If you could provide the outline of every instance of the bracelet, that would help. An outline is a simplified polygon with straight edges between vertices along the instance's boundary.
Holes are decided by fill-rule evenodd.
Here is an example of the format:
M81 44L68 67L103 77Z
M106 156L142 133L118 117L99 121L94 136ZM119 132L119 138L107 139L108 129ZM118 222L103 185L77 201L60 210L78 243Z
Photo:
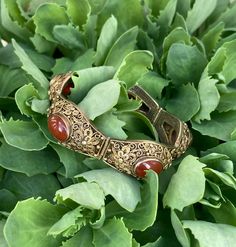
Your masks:
M158 106L158 111L152 107L154 100L143 90L138 87L134 87L130 92L131 97L138 97L144 101L152 111L158 112L154 120L151 120L160 135L161 140L165 144L161 144L154 141L144 140L117 140L106 136L102 133L90 122L77 105L66 98L72 83L70 80L73 72L68 73L55 76L50 82L49 97L51 105L48 110L48 128L54 138L62 145L73 150L102 160L110 166L118 170L139 178L144 177L147 170L151 169L158 173L170 166L173 158L178 156L185 151L191 140L191 136L186 124L182 124L182 122L168 113L164 111ZM143 112L149 119L153 119L150 112ZM167 128L161 124L164 120L172 129ZM170 123L172 119L175 119L174 125ZM156 119L162 119L161 121Z

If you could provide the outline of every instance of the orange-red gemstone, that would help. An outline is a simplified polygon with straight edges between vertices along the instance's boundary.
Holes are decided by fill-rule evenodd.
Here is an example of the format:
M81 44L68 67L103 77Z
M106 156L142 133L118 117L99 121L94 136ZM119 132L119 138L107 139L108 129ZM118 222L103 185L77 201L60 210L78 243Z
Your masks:
M74 88L74 84L71 82L69 82L69 84L68 82L64 88L63 87L62 94L66 96L70 94L71 92L71 88Z
M142 178L145 177L146 173L146 170L152 170L156 172L156 173L160 173L163 169L163 164L156 160L147 160L142 162L141 162L137 164L135 168L135 172L137 176Z
M69 129L64 119L60 116L56 114L52 115L48 118L48 128L52 135L58 140L62 142L67 140L69 137Z

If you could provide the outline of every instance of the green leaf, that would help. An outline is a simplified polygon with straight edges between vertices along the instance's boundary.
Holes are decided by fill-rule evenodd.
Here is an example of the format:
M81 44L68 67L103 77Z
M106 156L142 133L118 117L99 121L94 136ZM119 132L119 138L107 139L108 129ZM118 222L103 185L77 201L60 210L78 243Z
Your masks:
M190 247L190 240L187 234L187 233L184 228L181 221L180 220L178 216L174 210L171 210L171 222L175 232L176 237L183 247Z
M125 209L131 212L135 209L137 205L140 200L140 187L139 183L135 179L124 174L118 172L111 168L104 168L106 169L93 170L83 173L76 177L81 177L85 178L88 182L96 182L103 190L106 196L107 195L111 195L119 204L121 206Z
M12 119L8 120L10 121L3 120L0 123L0 128L6 142L10 145L18 148L23 150L30 151L41 150L45 148L48 144L47 140L36 124L34 122L26 121L21 121L19 120L15 121Z
M1 75L0 84L0 96L7 96L15 90L21 86L28 83L29 81L29 80L23 71L19 69L10 69L7 67L3 65L0 65L0 71Z
M212 113L217 107L219 103L220 99L220 95L216 86L216 83L219 81L209 77L205 71L202 76L198 85L198 91L200 102L200 108L199 112L195 115L194 120L198 122L198 123L202 120L210 120L211 118L210 113Z
M79 107L89 119L93 120L97 117L110 110L117 104L120 92L120 86L119 81L115 80L109 80L104 82L100 83L92 88L85 97L79 104Z
M146 91L154 98L159 98L160 100L162 93L163 89L169 84L169 80L166 79L162 77L155 72L153 71L149 71L149 72L145 74L138 80L137 84L139 85Z
M59 145L53 144L51 144L52 148L56 151L59 157L61 162L64 166L66 171L66 177L69 178L73 178L74 176L86 171L87 169L82 162L85 158L85 156L84 155L69 149L66 149L66 148Z
M162 41L167 34L174 17L176 10L177 4L177 0L169 0L166 5L164 9L160 11L160 15L158 16L157 23L160 28L159 35L160 36L158 40L159 40L159 44Z
M234 162L236 162L236 154L235 150L236 146L236 141L230 141L223 143L219 145L207 150L204 154L215 153L213 152L221 154L226 155Z
M11 38L13 33L15 35L21 39L26 41L27 43L27 39L31 36L31 32L27 29L26 28L19 25L18 23L13 21L10 15L9 11L7 7L7 0L2 0L1 3L1 26L2 26L8 31L11 33Z
M205 165L198 161L196 157L189 155L184 158L179 167L177 171L173 176L170 182L166 192L164 196L163 201L164 206L168 206L172 209L177 209L181 212L185 207L197 202L203 198L205 187L205 180L204 173L202 169Z
M30 105L29 100L30 99L37 97L39 97L38 91L36 90L34 86L30 83L30 84L25 85L17 90L15 94L15 97L16 103L21 113L27 116L33 116L35 113L32 109Z
M236 78L236 73L234 69L232 67L232 63L233 65L236 61L236 51L235 53L236 47L236 40L233 40L233 41L225 43L223 46L223 47L225 50L226 60L225 60L222 73L221 73L225 79L225 83L228 84L234 79Z
M98 21L99 29L101 29L101 25L112 15L110 14L114 15L117 20L119 20L118 31L118 33L123 33L127 31L127 30L136 26L142 27L144 23L144 20L145 16L143 7L141 2L136 0L128 0L130 1L122 0L113 0L112 2L107 0L98 17ZM89 0L92 6L92 2L105 2L104 0L100 0L92 1L94 0ZM133 10L131 11L126 11L128 10Z
M55 65L52 69L53 72L56 76L56 74L65 73L69 71L77 71L92 67L92 65L94 61L94 53L95 53L92 49L88 49L87 51L80 56L79 56L74 60L72 60L66 57L63 57L56 60L56 64ZM112 78L111 76L109 79ZM92 68L95 69L97 68Z
M158 201L158 175L151 170L146 177L145 182L141 191L141 202L137 206L134 212L131 213L124 210L117 204L113 202L107 205L106 209L106 213L107 217L114 216L119 216L124 218L124 221L127 227L132 230L136 230L143 231L154 224L157 215Z
M68 24L69 20L65 10L64 8L54 3L46 3L44 4L39 6L33 18L34 23L36 27L36 28L35 32L39 34L43 37L49 41L56 42L56 41L53 35L53 30L54 26L59 25Z
M235 226L236 228L236 209L234 205L229 201L222 203L220 208L218 209L208 207L207 209L214 218L217 224L218 223L225 224Z
M1 202L0 207L0 211L2 211L9 212L13 210L17 202L18 201L16 196L10 191L4 188L2 189L0 189L0 200ZM1 244L0 246L1 247Z
M144 74L148 72L148 69L152 69L153 57L152 53L148 51L145 51L137 50L128 54L123 60L114 77L116 79L118 79L125 82L128 88L132 87Z
M103 64L107 55L109 51L109 50L114 42L117 35L117 26L118 24L116 18L113 16L111 16L104 24L101 31L100 35L97 42L97 46L95 58L95 63L97 66Z
M4 226L6 222L6 221L2 219L1 221L0 219L0 247L8 247L7 244L7 243L4 236L3 232Z
M204 172L206 177L212 181L216 183L221 184L221 182L225 184L225 185L230 187L236 190L236 178L232 175L227 173L221 172L218 171L210 168L204 168Z
M84 42L84 38L81 32L77 29L71 25L55 25L53 28L53 35L58 42L65 47L70 49L74 49L83 50L85 46Z
M105 197L103 192L101 188L95 183L81 182L83 183L78 183L57 191L56 193L56 197L55 197L59 204L60 203L66 203L65 201L69 199L77 203L78 204L91 209L100 209L103 205L104 207L104 201Z
M190 35L181 27L177 27L168 34L165 38L163 44L163 52L162 59L163 61L166 57L171 46L176 43L183 43L187 45L191 45Z
M230 246L234 246L235 242L236 227L230 226L231 225L220 224L216 224L204 221L183 221L184 227L190 230L198 241L199 242L199 246L204 247L215 247Z
M204 44L206 51L206 53L210 56L212 52L216 47L217 44L220 39L225 26L223 22L221 22L213 28L208 31L202 38L202 40Z
M32 176L38 174L49 174L55 172L61 165L59 161L57 156L50 149L46 149L39 151L24 151L9 145L4 142L0 148L0 166L6 169L13 171L24 173L29 176Z
M77 76L72 76L72 79L74 83L74 88L71 89L71 93L70 98L73 101L77 103L81 101L94 86L100 83L108 80L113 78L115 71L113 67L109 66L99 66L101 67L96 67L84 69L75 72L79 75Z
M19 202L8 218L6 224L4 228L4 235L9 246L15 247L20 246L25 246L44 247L42 246L53 247L58 246L61 242L61 238L54 238L47 235L48 231L53 224L60 219L64 212L64 211L61 207L52 205L45 200L43 201L30 199L20 202Z
M45 3L49 3L52 2L62 6L66 5L65 4L65 0L45 0L41 1L35 0L16 0L17 3L22 15L26 18L28 19L30 17L34 15L39 6Z
M221 95L220 99L219 104L217 107L217 110L220 112L226 112L232 110L236 110L236 93L234 90L233 92L229 92Z
M203 135L205 135L213 137L222 140L227 141L231 140L231 133L235 130L236 122L236 111L230 111L225 113L221 113L215 112L211 114L211 120L209 121L205 120L201 122L201 124L195 123L197 122L192 122L192 127Z
M167 66L167 71L169 76L175 84L179 85L181 84L190 82L197 83L199 82L201 75L207 63L207 61L203 54L200 52L196 46L190 46L183 44L179 44L177 43L172 45L169 51L166 64Z
M168 99L166 107L167 111L175 115L183 121L187 121L191 119L198 111L200 107L199 97L197 91L193 85L189 83L188 84L179 86L179 87L174 89L174 95L169 99Z
M36 80L36 86L39 91L41 96L44 97L46 97L49 84L48 80L47 79L44 75L32 61L29 57L25 52L21 46L17 44L18 43L14 40L12 40L12 43L16 54L20 60L22 64L22 69L24 70Z
M109 111L97 117L94 121L94 123L97 129L101 131L102 133L111 138L120 139L125 139L128 137L122 128L125 124L125 122L118 119L118 117L111 111Z
M39 113L43 115L45 114L46 116L47 112L47 111L49 107L50 103L48 99L42 100L39 99L34 97L35 98L32 98L31 102L28 103L31 103L31 108L34 112Z
M88 0L67 0L67 13L68 15L71 19L73 23L81 28L82 28L85 23L86 23L87 19L90 14L91 10L90 4L89 4Z
M118 219L114 218L112 219L107 221L105 225L101 228L97 230L94 230L94 237L93 242L96 247L105 247L103 246L110 247L118 247L123 246L128 247L132 247L132 236L131 234L125 226L125 225L122 219Z
M105 65L112 66L116 69L118 69L121 64L123 59L131 52L134 50L138 33L138 29L137 27L133 27L124 33L117 39L112 47L109 52L104 63Z
M206 2L203 0L196 0L192 8L188 13L186 21L187 26L190 33L192 33L196 31L202 24L211 14L214 10L216 6L217 0L210 0Z
M52 237L56 237L59 235L63 235L61 236L68 237L73 236L76 232L80 230L80 229L86 221L83 217L82 212L81 214L82 208L80 207L75 208L75 209L70 211L62 216L62 218L53 225L49 230L47 234L50 235L54 236Z
M71 238L65 242L63 242L62 247L94 247L94 245L92 243L93 237L91 227L90 229L87 225L86 227L82 227L78 233L77 233Z
M15 195L18 200L22 200L27 199L31 197L41 197L48 200L52 202L55 194L55 191L61 188L61 186L59 182L55 176L53 175L41 175L41 174L29 177L24 174L8 171L7 171L2 181L5 188L10 191Z

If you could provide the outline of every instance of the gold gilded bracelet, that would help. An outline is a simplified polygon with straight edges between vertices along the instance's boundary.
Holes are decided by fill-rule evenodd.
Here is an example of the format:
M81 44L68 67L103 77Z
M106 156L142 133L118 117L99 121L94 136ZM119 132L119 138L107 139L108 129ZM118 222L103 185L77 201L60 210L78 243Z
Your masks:
M167 138L165 143L161 144L153 141L143 140L117 140L106 136L97 129L86 117L76 104L75 104L66 98L72 83L70 80L73 73L70 72L65 74L55 76L50 82L49 97L51 104L48 110L48 127L53 137L59 141L59 143L70 149L102 160L113 168L131 175L135 177L144 177L146 173L146 170L151 169L158 173L167 168L171 165L172 159L171 153L175 155L175 153L179 154L183 151L178 151L173 152L173 149L177 150L179 147L171 147L168 142L170 139ZM132 90L131 94L141 98L143 94L139 95ZM177 135L185 135L181 128L182 133L178 134L180 130L176 129L178 131ZM184 150L186 147L186 142L184 142ZM178 141L174 141L176 146ZM161 131L158 126L157 130ZM181 139L179 136L177 140Z

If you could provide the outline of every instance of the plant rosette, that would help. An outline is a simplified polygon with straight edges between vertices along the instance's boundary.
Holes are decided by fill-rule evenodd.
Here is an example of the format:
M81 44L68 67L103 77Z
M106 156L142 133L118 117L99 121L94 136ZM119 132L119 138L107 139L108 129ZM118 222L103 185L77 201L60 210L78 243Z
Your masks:
M235 246L236 234L236 180L235 176L236 146L236 8L234 1L200 0L156 0L134 0L94 1L90 0L18 1L1 0L0 36L3 41L0 46L0 246L19 247L105 247L173 247L184 246L216 247ZM148 92L163 108L187 123L193 135L193 143L184 156L174 161L171 167L158 175L150 170L142 181L109 168L100 160L72 151L58 144L47 129L48 89L50 80L54 75L74 70L78 76L72 76L73 87L66 88L69 97L95 125L98 130L110 137L123 140L136 139L158 140L158 136L149 120L136 111L141 105L140 100L128 98L128 89L137 84Z

